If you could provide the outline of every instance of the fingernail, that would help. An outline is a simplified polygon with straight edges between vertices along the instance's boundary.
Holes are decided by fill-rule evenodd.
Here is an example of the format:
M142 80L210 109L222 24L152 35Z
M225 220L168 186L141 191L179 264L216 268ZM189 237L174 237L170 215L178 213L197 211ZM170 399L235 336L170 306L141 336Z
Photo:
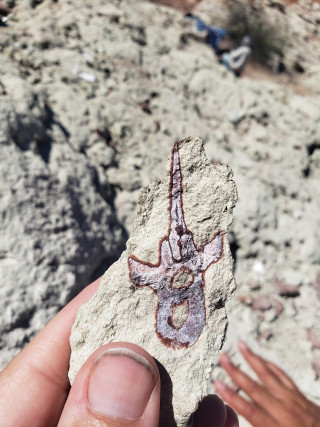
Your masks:
M216 380L214 384L215 384L215 386L219 391L219 389L222 390L226 390L227 387L226 386L222 381L218 380Z
M136 420L140 418L144 412L156 383L157 375L152 365L141 355L131 350L124 348L111 348L98 357L93 368L89 379L88 396L88 400L90 409L108 418L119 418L132 420Z
M249 350L249 348L245 342L241 341L239 341L239 345L238 343L240 349L244 351Z
M220 356L220 361L221 359L224 363L231 364L231 361L227 353L222 353Z

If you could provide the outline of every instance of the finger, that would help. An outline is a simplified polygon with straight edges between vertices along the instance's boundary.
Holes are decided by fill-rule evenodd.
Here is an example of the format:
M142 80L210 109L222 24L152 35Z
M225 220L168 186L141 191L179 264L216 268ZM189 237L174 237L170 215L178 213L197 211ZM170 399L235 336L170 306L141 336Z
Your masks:
M75 379L59 422L58 427L86 426L115 427L124 425L128 427L132 425L136 427L157 427L159 423L160 389L160 377L155 361L146 351L136 345L128 343L114 343L103 346L94 352L81 368Z
M289 389L298 391L298 389L294 382L286 375L284 371L274 364L272 362L266 361L268 369L272 371L280 380L283 384L283 385Z
M215 385L216 389L222 398L238 413L244 417L252 424L258 426L270 427L275 425L275 421L260 406L253 402L249 402L237 393L220 381L215 381Z
M269 368L268 362L254 353L249 348L244 342L240 341L239 344L239 349L241 353L245 359L261 380L266 387L273 393L275 393L280 398L284 393L283 381L274 372L274 370Z
M193 427L224 427L227 417L227 413L226 408L224 404L220 398L216 395L207 395L201 402L197 410L193 416Z
M267 389L254 381L247 375L239 369L234 365L226 354L222 353L219 359L222 366L226 371L231 378L254 402L263 407L269 407L271 406L275 408L281 409L281 405L267 390Z
M229 406L230 405L224 405L226 406L227 418L224 427L239 427L239 422L238 417L234 409Z
M69 389L69 381L67 375L70 356L69 338L78 308L84 303L88 301L99 287L100 278L85 289L48 323L46 327L14 358L0 374L0 417L2 425L16 427L30 425L34 427L41 426L56 426L64 405Z

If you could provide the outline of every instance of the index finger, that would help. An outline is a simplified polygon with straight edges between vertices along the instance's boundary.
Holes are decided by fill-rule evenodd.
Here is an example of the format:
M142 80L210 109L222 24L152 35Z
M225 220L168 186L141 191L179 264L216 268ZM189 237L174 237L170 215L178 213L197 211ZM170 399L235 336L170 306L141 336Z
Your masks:
M92 297L98 289L100 278L86 288L55 316L41 332L10 362L0 375L0 418L5 426L24 426L28 425L37 426L56 426L70 387L67 374L70 356L69 338L78 308Z

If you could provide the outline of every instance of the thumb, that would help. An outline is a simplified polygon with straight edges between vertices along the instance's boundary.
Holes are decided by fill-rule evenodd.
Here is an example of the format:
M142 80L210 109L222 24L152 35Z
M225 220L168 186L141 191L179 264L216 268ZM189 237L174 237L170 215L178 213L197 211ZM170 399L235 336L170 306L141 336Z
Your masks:
M159 422L160 390L160 379L157 367L152 357L144 350L136 345L128 343L112 343L99 348L89 358L78 373L71 389L59 422L58 427L85 426L91 425L102 427L117 427L122 425L140 427L157 427Z

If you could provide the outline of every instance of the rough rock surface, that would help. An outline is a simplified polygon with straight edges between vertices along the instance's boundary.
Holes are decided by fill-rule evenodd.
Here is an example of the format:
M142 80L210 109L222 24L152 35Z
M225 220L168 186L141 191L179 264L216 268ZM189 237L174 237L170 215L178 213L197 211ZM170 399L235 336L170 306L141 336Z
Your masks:
M227 162L234 172L239 194L234 223L230 234L232 251L235 257L235 273L238 289L228 308L230 324L225 347L241 366L246 367L238 356L235 344L238 337L245 340L257 351L280 365L310 398L320 401L319 364L319 349L315 343L320 339L320 219L318 213L320 201L320 100L320 65L319 4L304 0L285 7L285 14L265 1L265 10L279 26L284 25L289 43L282 59L289 72L281 74L249 74L237 80L222 67L194 28L194 23L176 11L144 1L93 0L45 1L31 9L29 0L16 0L17 6L4 27L0 27L0 75L1 195L0 243L2 250L0 263L1 289L0 307L1 347L0 362L3 367L10 359L78 289L86 285L95 274L94 269L110 264L110 257L118 257L124 239L116 236L122 226L130 235L139 188L164 173L164 159L174 141L188 135L198 135L203 139L208 159ZM203 0L194 12L207 22L218 25L226 21L225 1ZM296 296L281 295L277 283L297 287Z
M201 140L188 138L175 144L171 160L168 164L166 178L152 182L140 191L138 211L126 249L119 260L110 267L101 280L99 289L89 302L79 308L70 339L71 353L69 377L72 382L78 370L94 350L109 342L130 341L143 347L160 363L170 377L163 376L163 390L167 391L172 382L172 404L170 393L165 400L165 405L172 405L175 422L171 419L171 412L162 407L162 418L160 425L167 426L174 425L185 426L201 400L207 393L207 384L213 364L224 341L227 325L225 303L235 290L235 282L232 274L233 262L228 242L225 235L233 219L232 212L238 197L230 168L220 163L212 165L206 158Z
M31 86L16 76L5 76L1 79L7 93L0 97L0 120L2 124L0 132L0 182L0 218L1 245L0 254L0 274L1 278L0 299L1 320L0 325L1 345L6 351L1 363L6 363L44 324L91 280L100 265L108 265L108 259L112 260L122 245L122 229L116 221L112 206L102 196L97 183L97 171L84 155L63 142L58 142L58 137L64 138L59 123L52 120L44 102L33 90ZM52 145L52 134L57 132L57 138Z

